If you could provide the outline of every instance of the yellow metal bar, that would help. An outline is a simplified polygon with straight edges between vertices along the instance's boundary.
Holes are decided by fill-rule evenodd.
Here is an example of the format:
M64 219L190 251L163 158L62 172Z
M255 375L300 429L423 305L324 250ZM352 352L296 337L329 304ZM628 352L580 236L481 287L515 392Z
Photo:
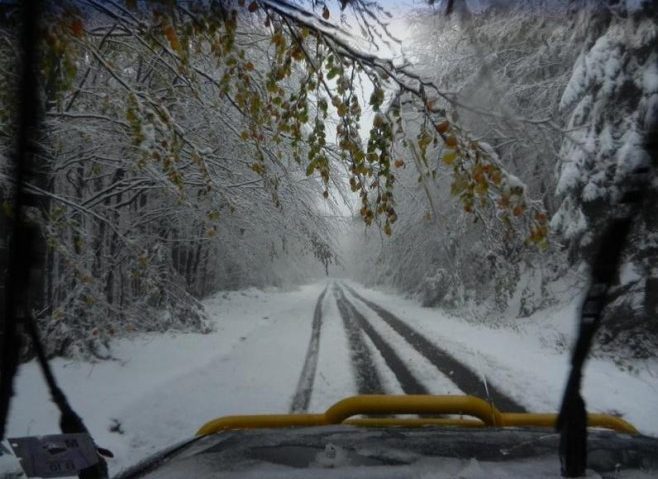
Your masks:
M503 425L507 427L527 427L529 426L554 428L557 420L557 414L547 413L502 413ZM632 434L639 434L638 430L628 422L618 417L602 414L590 413L588 416L588 427L599 427Z
M363 395L350 397L342 400L330 407L325 413L329 423L334 424L339 424L352 416L362 414L424 414L428 415L445 414L462 414L474 416L489 426L502 425L501 413L487 402L479 398L471 396L443 396L421 395Z
M201 436L215 433L222 430L235 429L270 428L295 427L305 427L323 425L327 425L325 414L283 414L281 415L245 415L225 416L210 421L206 423L197 431L197 435Z
M478 428L488 426L478 419L454 418L357 418L344 420L344 424L367 427L393 427L397 426L410 427L439 426L468 427ZM557 420L557 414L547 413L501 413L503 427L541 427L554 428ZM588 414L588 426L604 428L631 434L639 434L635 427L623 419L613 416L601 414Z
M343 421L343 424L365 427L425 427L430 426L453 427L481 428L487 426L481 421L476 419L446 418L354 418Z
M200 428L196 435L206 435L229 429L302 427L338 424L342 423L365 426L445 426L478 427L494 426L507 427L554 427L557 414L529 413L502 413L482 399L471 396L404 395L400 396L380 395L363 395L346 398L333 405L323 414L246 415L221 417L210 421ZM631 434L639 433L632 425L620 418L601 414L588 414L588 423L589 427L601 427ZM452 414L472 416L478 419L446 418L349 418L359 415L389 415L391 414L406 414L433 415Z

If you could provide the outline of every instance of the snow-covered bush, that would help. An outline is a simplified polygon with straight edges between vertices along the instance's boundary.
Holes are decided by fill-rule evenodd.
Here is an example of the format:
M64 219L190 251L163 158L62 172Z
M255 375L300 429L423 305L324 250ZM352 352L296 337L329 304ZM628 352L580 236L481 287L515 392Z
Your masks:
M420 283L418 293L422 306L429 307L435 306L443 301L445 297L449 294L449 281L447 272L443 269L439 268L434 271L434 273L425 277Z

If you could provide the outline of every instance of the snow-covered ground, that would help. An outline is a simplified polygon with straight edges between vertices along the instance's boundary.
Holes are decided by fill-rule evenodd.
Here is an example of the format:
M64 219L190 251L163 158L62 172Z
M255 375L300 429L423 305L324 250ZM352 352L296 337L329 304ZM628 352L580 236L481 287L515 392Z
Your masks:
M324 281L291 291L259 290L219 293L204 303L217 328L210 334L152 334L117 340L111 347L116 360L96 363L54 360L54 371L74 407L83 418L98 444L115 452L109 464L113 473L176 441L191 437L201 424L217 416L242 413L288 412L307 351L314 309L321 292L332 281ZM539 411L555 411L560 400L568 366L568 351L554 346L556 337L572 337L575 302L525 318L515 329L493 329L451 316L438 310L422 308L412 301L347 282L361 294L403 319L527 408ZM620 413L644 433L658 436L658 361L638 362L633 372L623 371L609 361L596 359L588 363L585 378L585 397L589 410ZM349 361L348 346L334 297L330 290L322 303L323 319L316 375L309 409L319 412L340 398L357 392ZM10 414L9 437L58 432L56 410L49 400L36 363L23 364L16 382L17 393ZM418 378L434 393L453 393L457 390L448 377L431 377L432 366L412 351L404 352L405 344L382 324L377 324L378 333L388 338ZM375 325L376 315L348 293L348 299ZM394 377L384 371L385 382L393 392L400 392ZM384 360L375 354L376 368L384 368Z
M116 341L111 348L117 360L92 364L55 359L52 363L56 375L74 408L82 417L97 443L113 452L116 458L109 461L111 471L116 472L168 445L192 436L203 423L218 416L237 413L287 412L305 355L314 306L325 284L315 284L289 292L265 292L253 289L238 292L220 293L205 301L206 308L216 323L216 330L209 334L150 334ZM9 437L59 432L57 410L50 401L36 364L32 362L21 367L16 382L16 394L10 412Z

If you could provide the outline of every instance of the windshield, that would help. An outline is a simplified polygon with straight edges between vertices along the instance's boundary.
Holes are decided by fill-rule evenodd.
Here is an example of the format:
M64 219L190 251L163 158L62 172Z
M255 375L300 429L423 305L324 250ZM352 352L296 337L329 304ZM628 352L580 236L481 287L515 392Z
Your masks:
M656 8L647 1L466 1L412 2L247 0L193 1L65 0L41 3L33 67L36 128L29 130L28 161L21 171L14 159L22 147L19 98L23 90L20 3L0 3L0 306L32 317L59 385L97 443L113 453L108 466L113 474L170 445L191 438L204 423L221 415L322 412L341 399L355 394L470 395L482 398L504 413L560 411L583 303L593 295L589 273L605 227L622 214L632 221L596 318L602 322L585 368L581 391L588 411L622 417L645 435L658 436L658 292L655 136L658 113L658 66ZM3 321L3 354L12 343L20 359L5 437L33 436L58 432L59 413L41 373L27 323L17 322L20 348ZM649 171L643 198L628 208L620 201L639 171ZM25 186L22 210L13 201L18 170ZM12 254L26 248L31 263L15 266Z

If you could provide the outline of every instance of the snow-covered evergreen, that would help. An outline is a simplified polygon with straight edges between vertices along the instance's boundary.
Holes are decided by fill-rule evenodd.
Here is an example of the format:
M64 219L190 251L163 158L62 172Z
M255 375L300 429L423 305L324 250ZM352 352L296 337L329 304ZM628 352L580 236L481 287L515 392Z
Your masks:
M570 80L563 92L560 107L570 114L566 127L567 133L561 148L556 193L562 201L551 222L555 231L562 236L571 249L571 259L575 262L588 259L603 227L615 211L623 193L635 183L634 173L644 168L653 171L657 166L649 151L650 135L655 135L658 122L658 31L656 12L647 6L643 8L627 9L619 5L587 19L588 38L574 66ZM655 182L649 186L643 211L639 216L626 251L620 282L604 326L604 340L615 346L630 344L636 355L654 354L658 327L654 298L657 294L655 265L658 248L658 224L654 208L658 186Z

